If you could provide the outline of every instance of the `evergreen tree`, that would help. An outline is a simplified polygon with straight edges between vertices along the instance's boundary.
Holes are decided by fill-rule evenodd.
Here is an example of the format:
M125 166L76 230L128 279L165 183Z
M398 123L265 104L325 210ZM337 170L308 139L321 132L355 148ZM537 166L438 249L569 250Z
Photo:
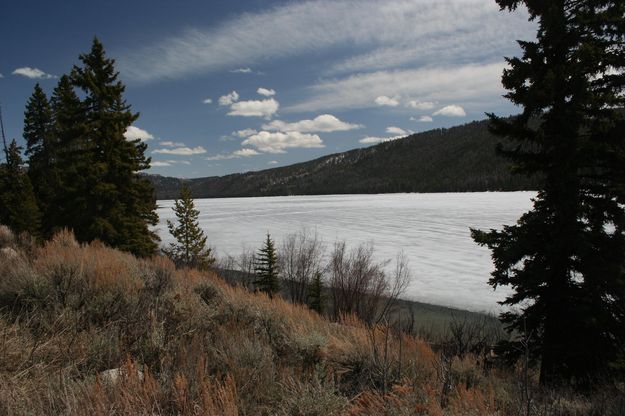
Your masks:
M89 184L98 180L92 162L95 158L93 145L87 140L87 127L83 119L83 105L75 92L68 75L62 75L52 95L50 102L54 119L53 132L57 148L56 152L56 169L58 176L58 190L52 199L52 203L56 208L53 212L48 211L49 221L52 225L52 231L56 228L70 228L78 235L82 235L89 226L89 218L85 215L88 211ZM87 240L86 236L80 239Z
M0 224L6 225L16 233L27 232L34 236L38 235L40 224L40 214L33 191L30 179L23 168L23 164L21 156L21 150L14 139L6 150L6 163L0 165L0 205L2 208L0 211Z
M280 286L278 277L277 256L274 243L268 233L263 247L259 251L255 259L255 271L257 279L254 283L261 291L267 293L270 298L271 298L280 291Z
M308 301L309 307L319 313L319 314L323 314L325 307L325 297L323 293L324 285L323 286L322 273L317 271L314 276L312 281L309 286L308 293Z
M212 256L211 249L206 247L207 238L200 227L198 222L199 210L195 209L190 189L187 184L183 184L179 198L175 200L173 209L177 218L177 225L171 221L167 221L169 232L173 235L177 242L171 243L169 248L164 251L178 265L205 269L211 266L215 260Z
M540 380L542 384L568 382L584 387L611 370L611 363L623 356L625 341L625 247L625 119L622 109L625 105L625 50L625 3L621 1L597 0L582 1L566 0L541 1L497 0L502 9L513 10L524 4L538 25L537 41L520 43L523 57L507 59L510 67L504 71L502 81L508 91L507 98L523 108L523 113L509 121L491 115L493 133L512 140L513 146L500 147L500 152L512 160L517 172L540 177L543 183L534 202L533 210L523 215L515 225L485 232L473 230L474 240L491 248L495 267L490 283L495 288L501 285L511 286L515 291L502 302L505 306L521 308L501 314L509 329L532 341L531 353L541 361Z
M153 254L157 247L158 236L148 227L158 222L153 188L149 181L137 173L150 167L150 159L144 155L148 145L138 140L125 140L124 132L138 117L123 98L125 87L118 79L113 60L106 57L102 44L95 38L90 53L80 55L82 66L74 66L71 75L72 84L82 90L85 96L82 106L81 122L90 157L88 173L85 178L87 191L84 210L75 221L81 225L74 230L79 240L99 239L112 246L143 256Z
M51 221L54 217L54 211L58 208L53 199L58 189L58 172L56 168L56 145L53 133L53 114L47 97L40 85L36 84L33 92L27 103L24 115L24 127L23 136L26 141L26 154L28 158L28 174L37 199L38 205L43 215L42 234L46 237L50 237L52 225Z

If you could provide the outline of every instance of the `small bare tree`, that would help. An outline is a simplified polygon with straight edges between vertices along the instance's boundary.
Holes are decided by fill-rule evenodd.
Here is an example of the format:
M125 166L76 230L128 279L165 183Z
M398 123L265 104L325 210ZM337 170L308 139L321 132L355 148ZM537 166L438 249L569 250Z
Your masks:
M298 303L305 303L307 299L307 292L310 285L316 274L321 272L324 249L323 244L316 231L312 234L308 229L303 229L296 233L287 235L283 241L278 254L280 267L284 281L292 301Z
M334 304L334 312L337 317L342 313L355 313L366 322L371 324L378 323L387 316L392 307L407 287L410 280L410 274L405 256L400 253L397 258L394 271L389 275L383 268L388 265L388 261L378 263L374 259L374 250L372 244L362 244L348 252L345 242L337 242L331 255L328 269Z

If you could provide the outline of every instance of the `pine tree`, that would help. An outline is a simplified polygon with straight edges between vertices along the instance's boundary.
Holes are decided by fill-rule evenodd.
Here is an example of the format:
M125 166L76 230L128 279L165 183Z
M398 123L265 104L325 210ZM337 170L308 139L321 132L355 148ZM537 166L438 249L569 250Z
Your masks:
M89 218L84 214L88 212L87 197L90 191L89 184L95 182L97 178L92 162L95 158L93 145L88 141L87 126L83 119L83 106L72 85L69 75L62 75L54 90L50 102L54 121L53 130L56 146L56 167L59 188L51 200L57 210L46 213L50 217L49 222L56 228L68 228L73 230L80 240L88 240L85 231L89 226Z
M81 117L86 141L90 147L89 173L85 179L87 183L85 210L76 222L85 227L75 230L77 237L82 240L99 239L112 246L143 256L151 255L156 251L158 237L148 226L158 224L153 187L148 180L137 173L150 167L150 159L144 155L148 145L138 140L125 140L124 132L138 117L123 98L125 87L118 79L113 60L106 57L102 44L95 38L90 53L80 55L82 66L74 66L71 75L72 84L81 89L85 96L82 106L83 113Z
M323 292L324 288L322 277L322 272L317 271L314 276L312 281L309 286L308 291L308 304L311 309L314 310L320 314L323 314L325 307L325 297Z
M199 225L198 221L199 211L195 209L190 189L187 184L183 184L179 198L175 200L173 209L177 218L177 225L168 219L167 223L169 231L176 239L176 243L171 243L169 247L165 252L177 265L205 269L211 266L215 260L212 256L212 250L206 246L207 239Z
M20 148L14 139L6 150L6 163L0 165L0 205L2 208L0 211L0 224L6 225L16 233L27 232L34 236L38 235L40 227L40 214L29 177L23 167Z
M37 199L38 205L43 215L42 234L46 237L50 237L52 225L51 221L55 217L54 211L58 208L53 199L58 189L58 172L56 168L56 145L53 133L53 114L47 97L40 85L36 84L33 92L27 103L24 115L24 127L23 136L26 141L26 154L28 158L28 174Z
M254 283L259 289L261 291L267 293L270 298L271 298L280 291L280 286L278 277L277 256L274 243L268 233L263 247L259 251L255 259L255 271L257 279Z
M504 71L502 81L508 91L507 98L523 108L523 113L509 121L491 115L493 133L512 140L514 145L500 146L500 152L513 162L517 172L541 178L543 185L534 200L533 210L523 215L515 225L485 232L473 230L474 240L491 249L495 267L490 283L493 287L511 286L515 291L502 302L507 307L521 307L502 314L502 319L509 329L532 341L531 353L541 361L540 380L542 384L568 382L587 388L596 378L609 374L612 365L625 351L625 254L625 119L622 109L625 105L625 50L625 4L621 1L596 0L586 1L563 0L545 1L497 0L502 9L513 10L522 5L527 6L532 19L538 22L537 41L520 43L523 57L507 59L510 67ZM507 346L510 352L515 346L513 342Z

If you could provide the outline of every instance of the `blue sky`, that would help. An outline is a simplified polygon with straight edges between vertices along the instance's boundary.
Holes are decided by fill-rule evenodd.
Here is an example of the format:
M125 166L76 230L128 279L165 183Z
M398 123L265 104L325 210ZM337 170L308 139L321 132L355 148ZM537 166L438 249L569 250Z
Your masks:
M169 176L202 177L282 166L439 127L447 127L485 118L484 111L505 115L519 112L502 97L500 77L505 64L503 57L520 54L515 39L534 39L535 27L523 9L513 13L501 12L493 0L442 0L196 1L70 1L59 2L41 1L3 4L0 31L0 95L7 136L21 140L24 105L37 81L50 94L60 76L78 62L78 55L89 50L94 35L102 41L109 56L115 59L122 80L127 86L126 99L141 116L126 135L146 140L153 163L150 172Z

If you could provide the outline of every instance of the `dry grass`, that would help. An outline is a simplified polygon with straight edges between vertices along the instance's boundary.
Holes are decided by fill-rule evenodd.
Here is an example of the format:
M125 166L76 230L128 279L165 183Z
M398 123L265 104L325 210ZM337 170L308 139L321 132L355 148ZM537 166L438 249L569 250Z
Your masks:
M424 340L405 335L399 336L384 326L369 327L352 315L341 316L339 322L331 322L302 306L230 286L212 273L186 269L178 270L164 257L142 260L96 243L79 246L69 232L62 232L40 248L30 245L16 257L0 257L0 415L114 415L118 414L227 415L379 415L516 415L525 404L518 400L518 378L513 371L485 374L476 357L469 355L454 359L449 370L453 385L442 401L440 358ZM614 414L623 409L613 397L622 397L622 391L616 390L609 397L580 399L573 394L557 396L537 395L531 411L538 415L592 414L600 406L604 414ZM120 378L114 383L99 375L103 370L119 368ZM20 245L0 228L1 237L19 250Z

